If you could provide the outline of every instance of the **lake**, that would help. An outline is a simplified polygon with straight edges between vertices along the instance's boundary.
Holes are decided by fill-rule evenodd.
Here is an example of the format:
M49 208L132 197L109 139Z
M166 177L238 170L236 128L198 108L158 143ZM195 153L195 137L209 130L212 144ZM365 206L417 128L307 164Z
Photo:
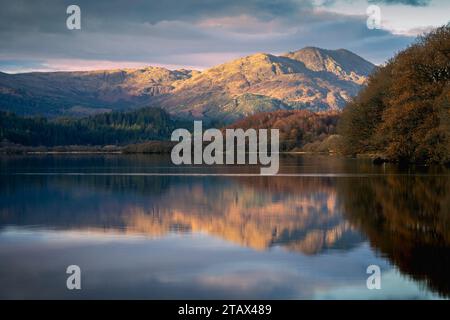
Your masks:
M82 298L167 299L437 299L450 297L450 170L441 167L374 165L369 160L340 158L331 156L286 155L281 158L279 176L258 176L259 168L251 166L173 166L167 155L28 155L24 156L0 156L0 299ZM66 269L70 264L81 267L81 290L68 290ZM368 290L366 283L368 265L380 266L381 274L381 289Z

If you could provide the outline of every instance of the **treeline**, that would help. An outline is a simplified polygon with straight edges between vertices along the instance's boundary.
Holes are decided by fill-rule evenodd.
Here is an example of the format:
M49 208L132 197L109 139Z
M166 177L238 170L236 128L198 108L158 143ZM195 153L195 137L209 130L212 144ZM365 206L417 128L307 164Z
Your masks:
M339 127L339 132L343 137L343 151L347 154L370 153L379 153L389 160L404 162L450 162L450 26L448 25L437 29L426 35L418 38L417 42L399 53L385 65L379 68L370 78L367 86L344 110Z
M20 117L10 112L0 112L0 141L4 141L25 146L53 146L76 145L105 145L112 144L116 145L134 143L151 140L168 140L172 131L180 127L188 127L190 123L185 123L171 118L164 110L156 108L145 108L134 111L106 113L80 119L59 119L51 120L41 117Z
M279 110L272 112L263 112L250 116L231 125L227 128L239 128L246 129L250 128L257 129L279 129L280 139L280 151L291 151L295 149L300 149L306 145L315 142L324 140L329 136L335 134L337 129L337 123L340 116L339 112L324 112L316 113L305 110Z
M0 112L0 141L26 146L44 146L48 147L77 145L82 146L128 145L127 150L131 152L154 152L168 149L171 144L159 144L154 140L169 141L172 131L178 128L192 129L193 122L176 120L163 110L158 108L145 108L134 111L106 113L80 119L67 118L50 120L43 117L23 117L7 112ZM264 112L253 115L232 124L228 128L256 129L267 128L275 128L280 130L280 151L290 151L310 143L324 140L330 135L335 134L339 113L332 112L324 113L315 113L305 110L281 110L272 112Z

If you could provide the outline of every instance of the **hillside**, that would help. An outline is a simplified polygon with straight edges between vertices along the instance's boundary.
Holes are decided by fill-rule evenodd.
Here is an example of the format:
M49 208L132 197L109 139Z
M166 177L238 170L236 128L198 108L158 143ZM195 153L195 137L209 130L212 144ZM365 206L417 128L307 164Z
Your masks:
M41 72L18 74L11 74L0 73L0 110L9 111L22 115L63 116L83 116L116 110L124 110L133 108L151 100L151 97L169 92L173 89L172 84L177 81L191 77L197 71L183 70L176 70L172 71L161 67L147 67L149 68L79 72Z
M238 128L247 129L252 128L257 130L269 128L274 129L279 129L280 137L280 151L288 151L299 150L309 144L316 142L320 142L326 139L331 135L335 134L339 116L339 112L327 112L315 113L305 110L281 110L272 112L264 112L253 115L238 121L226 128Z
M164 68L152 67L141 69L133 69L81 72L29 73L12 75L0 73L0 110L12 111L21 115L66 116L82 116L115 110L125 110L147 106L160 107L170 113L190 119L218 120L230 122L258 112L288 109L329 110L341 109L362 87L374 67L371 63L346 50L327 50L316 48L304 48L304 49L278 56L260 53L241 58L203 71L177 70L172 71Z
M50 120L40 117L22 117L6 112L0 112L0 142L5 141L9 143L26 146L55 146L78 145L93 145L126 144L152 140L168 140L173 130L180 127L189 127L190 123L185 123L172 119L165 111L155 108L144 108L139 110L127 112L114 112L97 115L81 119L62 119Z
M280 56L261 53L235 60L207 70L192 77L180 83L170 94L156 98L157 103L169 111L189 117L220 119L231 121L259 112L283 109L308 109L313 111L342 109L346 102L360 90L374 66L358 56L347 51L339 50L334 51L315 48L306 48L301 50Z
M380 68L370 77L367 87L348 105L344 111L340 125L340 132L344 138L344 152L349 154L366 153L378 153L388 160L404 162L450 162L450 26L445 26L437 29L422 37L413 45L399 53L384 66Z
M24 117L6 112L0 112L0 144L22 146L44 146L48 147L61 146L85 146L128 145L123 151L131 153L162 152L170 152L172 145L169 141L172 131L177 128L183 128L192 129L192 122L179 120L171 116L162 109L154 108L143 108L135 111L106 113L79 119L62 118L58 119L48 119L41 117ZM340 112L324 112L316 113L305 110L279 110L271 112L261 112L237 121L227 126L226 128L258 129L272 128L280 130L280 151L286 151L299 150L306 145L310 149L310 143L319 143L336 133L336 128Z

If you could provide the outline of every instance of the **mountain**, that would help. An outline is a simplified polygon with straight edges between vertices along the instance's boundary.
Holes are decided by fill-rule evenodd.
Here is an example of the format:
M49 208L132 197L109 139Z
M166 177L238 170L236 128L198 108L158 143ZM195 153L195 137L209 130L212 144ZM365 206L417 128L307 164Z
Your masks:
M294 60L301 62L310 70L318 72L329 72L335 75L340 79L354 82L358 84L363 84L367 80L367 76L373 71L374 65L355 54L345 49L333 50L325 50L312 47L308 47L298 51L288 53L285 56Z
M278 56L262 53L255 54L213 67L202 72L189 70L170 70L158 67L139 69L109 70L105 71L8 74L0 73L0 109L11 111L24 115L35 114L48 116L75 115L82 115L150 106L160 107L171 113L181 117L215 120L219 119L225 122L230 122L258 112L285 109L331 110L342 109L352 96L357 94L374 68L374 65L353 53L344 49L330 50L310 47Z
M173 89L172 84L176 82L190 77L199 71L183 70L170 70L159 67L147 67L149 68L78 72L38 72L18 74L12 74L0 73L0 109L14 112L21 115L42 115L46 116L65 115L87 115L118 110L130 109L148 102L150 97L169 92Z
M197 118L219 118L232 121L257 112L284 109L334 110L343 108L353 95L357 94L375 66L358 56L346 50L338 50L334 51L315 48L305 48L298 51L279 56L261 53L252 55L226 63L197 74L181 83L170 93L156 98L157 104L169 111Z

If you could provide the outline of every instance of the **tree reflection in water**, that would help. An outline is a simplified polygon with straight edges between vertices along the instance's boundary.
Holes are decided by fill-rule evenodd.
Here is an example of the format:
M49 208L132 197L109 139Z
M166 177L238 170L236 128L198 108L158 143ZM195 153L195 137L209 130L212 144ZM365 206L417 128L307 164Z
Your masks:
M392 175L373 178L364 178L340 179L337 185L338 195L342 200L344 217L369 239L371 246L397 266L401 272L409 275L414 279L420 281L444 296L450 296L450 181L449 176L410 176Z

